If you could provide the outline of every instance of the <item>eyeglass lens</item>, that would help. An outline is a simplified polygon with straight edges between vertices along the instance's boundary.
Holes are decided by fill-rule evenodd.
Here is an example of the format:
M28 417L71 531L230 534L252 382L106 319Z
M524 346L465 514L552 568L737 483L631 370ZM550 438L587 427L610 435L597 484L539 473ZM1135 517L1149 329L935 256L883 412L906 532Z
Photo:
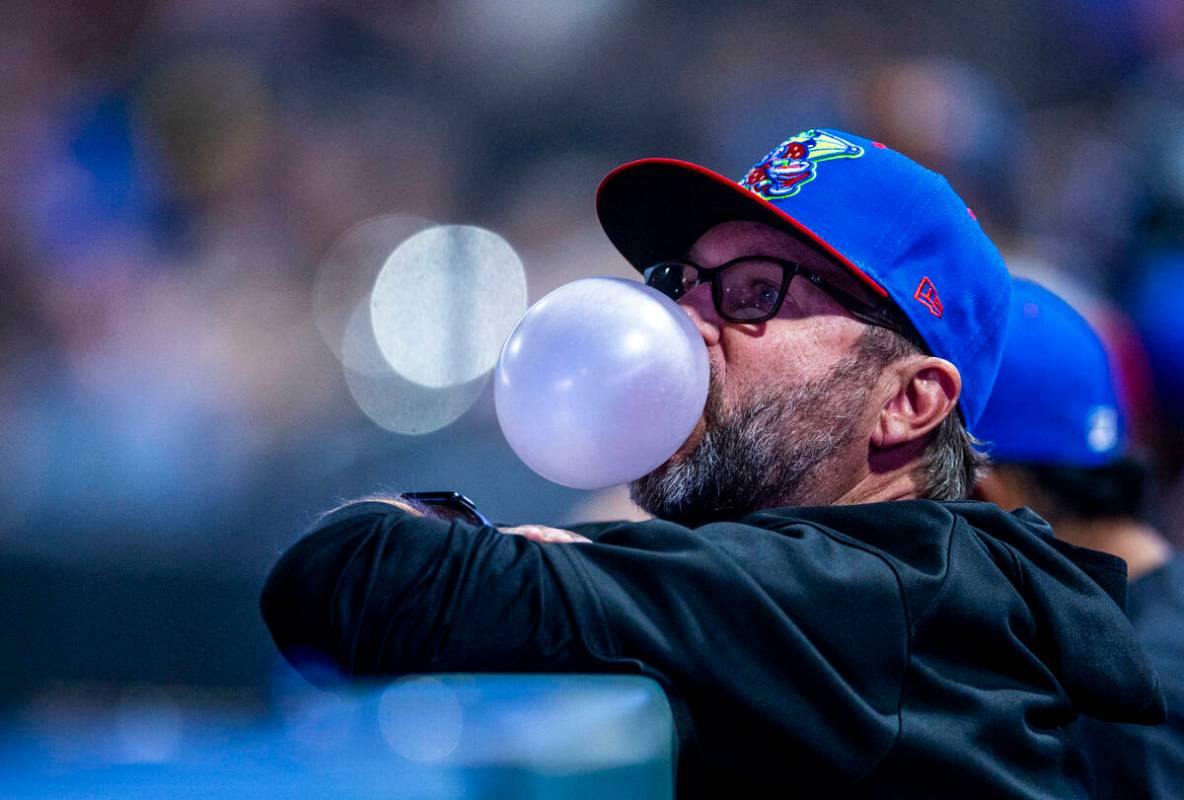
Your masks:
M785 280L785 268L778 263L756 259L733 262L718 272L719 286L718 309L723 316L740 321L755 320L771 316L778 307ZM669 261L647 269L646 283L675 300L679 299L699 284L709 280L707 273L701 273L695 266Z
M723 315L740 320L750 320L770 316L778 307L784 279L784 267L778 263L756 260L734 262L720 274L721 286L720 304Z
M692 290L700 282L698 270L691 266L673 262L668 262L655 265L647 269L645 273L645 281L646 285L656 289L676 301Z

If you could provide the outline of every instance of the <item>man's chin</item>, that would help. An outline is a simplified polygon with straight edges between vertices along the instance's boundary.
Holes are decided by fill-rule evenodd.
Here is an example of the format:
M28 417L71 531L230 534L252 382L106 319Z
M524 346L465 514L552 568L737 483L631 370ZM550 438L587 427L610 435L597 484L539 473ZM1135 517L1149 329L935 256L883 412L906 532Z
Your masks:
M706 442L707 423L704 415L697 423L691 434L679 449L661 465L629 484L630 496L634 503L653 516L675 522L691 524L692 518L684 518L689 499L698 495L699 491L686 483L688 478L694 483L693 477L701 470L695 468L694 461ZM685 491L691 489L690 495Z

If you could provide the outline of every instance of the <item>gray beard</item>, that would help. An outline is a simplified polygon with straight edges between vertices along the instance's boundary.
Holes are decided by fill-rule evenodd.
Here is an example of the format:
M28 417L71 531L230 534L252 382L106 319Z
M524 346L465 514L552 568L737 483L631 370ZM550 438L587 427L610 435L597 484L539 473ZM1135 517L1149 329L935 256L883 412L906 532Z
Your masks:
M841 361L824 380L779 391L766 391L738 410L725 410L722 405L722 393L714 372L706 410L706 431L695 449L677 462L670 461L630 484L630 496L635 503L653 516L690 526L740 518L763 508L817 504L831 498L817 498L812 478L824 468L829 457L856 437L860 422L857 411L863 408L870 386L868 363L852 359Z

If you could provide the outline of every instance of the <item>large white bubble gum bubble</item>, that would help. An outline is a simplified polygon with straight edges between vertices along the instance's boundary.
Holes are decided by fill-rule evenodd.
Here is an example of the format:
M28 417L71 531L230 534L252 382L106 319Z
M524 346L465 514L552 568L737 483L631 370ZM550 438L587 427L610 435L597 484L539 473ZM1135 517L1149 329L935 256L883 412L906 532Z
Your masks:
M517 455L533 470L555 483L578 489L597 489L630 482L660 466L686 442L703 412L708 394L709 364L705 343L690 317L668 297L635 281L603 277L578 280L555 290L527 310L504 344L495 373L495 406L502 432Z

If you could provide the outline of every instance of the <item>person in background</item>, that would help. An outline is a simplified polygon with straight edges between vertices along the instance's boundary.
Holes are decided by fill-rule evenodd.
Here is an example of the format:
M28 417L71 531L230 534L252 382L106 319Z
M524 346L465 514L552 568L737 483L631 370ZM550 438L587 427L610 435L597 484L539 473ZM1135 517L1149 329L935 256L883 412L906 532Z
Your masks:
M1028 506L1051 523L1056 536L1064 542L1119 556L1127 562L1129 579L1128 613L1138 637L1159 674L1168 704L1168 724L1156 727L1103 723L1084 716L1074 729L1091 762L1099 798L1164 798L1184 796L1184 607L1184 559L1142 514L1148 479L1142 464L1129 453L1124 416L1106 350L1088 322L1061 298L1032 281L1015 280L1008 333L998 379L975 433L990 445L993 465L977 484L976 495L1007 509Z

